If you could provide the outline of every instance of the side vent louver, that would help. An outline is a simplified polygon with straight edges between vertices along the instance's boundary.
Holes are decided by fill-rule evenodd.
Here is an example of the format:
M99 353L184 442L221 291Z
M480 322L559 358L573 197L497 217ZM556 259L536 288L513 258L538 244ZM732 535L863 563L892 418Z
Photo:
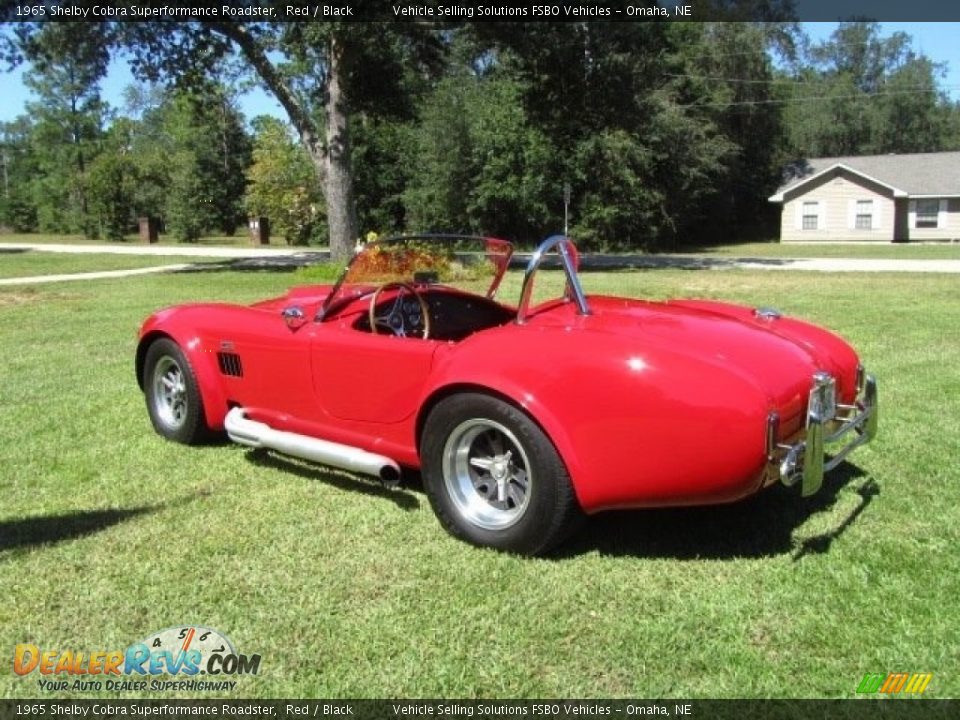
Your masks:
M224 352L217 352L219 368L222 374L230 376L243 377L243 372L240 356L236 353Z

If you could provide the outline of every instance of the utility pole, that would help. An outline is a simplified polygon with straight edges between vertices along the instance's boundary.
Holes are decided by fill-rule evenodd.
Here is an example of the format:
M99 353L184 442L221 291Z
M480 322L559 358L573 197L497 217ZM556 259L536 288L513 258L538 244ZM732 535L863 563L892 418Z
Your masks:
M568 236L569 206L571 195L571 187L569 182L565 182L563 187L564 209L564 236Z
M3 171L4 198L9 198L9 183L8 168L6 146L2 146L0 149L0 163L2 163Z

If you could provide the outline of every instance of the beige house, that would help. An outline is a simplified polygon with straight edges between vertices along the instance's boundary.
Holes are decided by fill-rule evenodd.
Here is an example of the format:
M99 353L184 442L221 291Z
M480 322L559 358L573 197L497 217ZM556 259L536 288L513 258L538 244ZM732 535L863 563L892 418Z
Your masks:
M769 200L781 204L781 242L814 241L960 241L960 152L941 152L809 159L788 167L788 179Z

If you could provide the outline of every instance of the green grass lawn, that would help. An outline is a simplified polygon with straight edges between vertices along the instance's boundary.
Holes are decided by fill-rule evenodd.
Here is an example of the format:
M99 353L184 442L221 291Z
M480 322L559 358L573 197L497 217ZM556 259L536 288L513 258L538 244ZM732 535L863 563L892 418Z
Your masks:
M0 279L52 275L133 269L175 264L205 262L204 258L185 256L118 255L105 253L83 254L64 254L34 251L16 252L5 252L0 245Z
M960 546L960 297L955 276L871 275L658 270L585 275L588 290L644 297L697 296L776 306L833 328L853 342L880 383L881 423L877 443L857 451L810 500L777 486L753 500L726 507L612 513L597 517L552 557L531 560L475 549L445 535L419 488L388 491L365 479L225 444L195 449L162 441L151 428L132 370L137 326L154 309L177 302L212 299L246 302L284 291L292 276L285 272L190 273L0 289L0 583L6 599L0 606L0 697L42 697L36 676L15 677L9 660L17 643L87 651L123 649L154 631L188 622L205 625L227 634L241 652L262 654L260 675L240 679L235 697L851 697L865 672L933 672L927 697L960 696L958 641Z

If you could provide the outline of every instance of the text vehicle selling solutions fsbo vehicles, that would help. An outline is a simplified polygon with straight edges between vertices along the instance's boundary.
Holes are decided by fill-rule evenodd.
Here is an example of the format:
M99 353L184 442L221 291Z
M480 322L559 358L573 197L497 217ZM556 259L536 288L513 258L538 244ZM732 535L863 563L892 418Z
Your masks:
M406 236L368 244L356 254L335 284L292 288L286 295L245 306L207 303L176 306L156 312L142 324L135 369L155 430L171 440L192 444L223 430L234 441L397 482L402 468L419 469L433 509L447 531L469 542L525 554L543 553L561 541L580 516L610 509L724 503L747 497L776 482L798 486L803 496L817 492L826 473L877 432L877 386L849 345L833 333L774 311L710 301L650 301L585 294L578 277L578 254L571 240L558 235L545 240L528 260L517 305L499 301L496 294L511 261L512 244L493 238ZM564 293L543 302L532 302L534 282L544 257L555 253L564 274Z

